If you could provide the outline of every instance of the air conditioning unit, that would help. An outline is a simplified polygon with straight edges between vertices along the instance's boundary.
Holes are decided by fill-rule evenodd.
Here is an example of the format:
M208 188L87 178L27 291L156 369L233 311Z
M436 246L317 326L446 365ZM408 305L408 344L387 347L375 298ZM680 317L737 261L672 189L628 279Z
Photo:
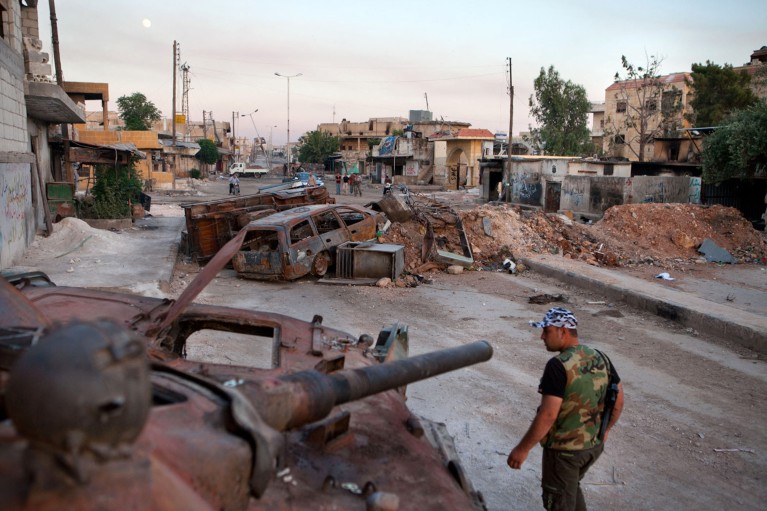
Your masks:
M404 246L395 244L381 244L373 242L347 242L337 247L336 260L336 278L347 279L378 279L386 277L395 280L404 270Z

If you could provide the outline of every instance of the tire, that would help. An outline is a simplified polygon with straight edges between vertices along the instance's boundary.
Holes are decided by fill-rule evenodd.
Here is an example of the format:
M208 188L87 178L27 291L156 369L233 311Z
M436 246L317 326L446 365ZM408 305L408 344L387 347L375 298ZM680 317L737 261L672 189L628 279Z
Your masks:
M313 261L312 266L311 273L315 276L319 277L323 277L327 272L330 265L330 260L329 256L327 252L319 252L315 257Z

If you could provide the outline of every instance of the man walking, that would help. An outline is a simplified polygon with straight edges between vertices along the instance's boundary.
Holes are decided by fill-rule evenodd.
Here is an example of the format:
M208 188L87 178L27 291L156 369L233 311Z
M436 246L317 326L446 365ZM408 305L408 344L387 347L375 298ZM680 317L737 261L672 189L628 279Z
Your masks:
M622 387L619 376L607 357L592 348L579 344L577 333L577 320L571 311L556 306L548 311L541 322L529 322L533 327L544 328L541 337L548 351L560 353L547 362L538 390L543 395L535 419L524 436L509 454L507 462L512 469L520 469L534 445L539 442L543 448L542 475L542 493L544 508L549 511L586 510L586 504L580 486L580 481L602 452L610 430L620 417L624 400ZM606 423L602 425L605 412L613 402L612 411ZM614 392L608 387L615 384Z

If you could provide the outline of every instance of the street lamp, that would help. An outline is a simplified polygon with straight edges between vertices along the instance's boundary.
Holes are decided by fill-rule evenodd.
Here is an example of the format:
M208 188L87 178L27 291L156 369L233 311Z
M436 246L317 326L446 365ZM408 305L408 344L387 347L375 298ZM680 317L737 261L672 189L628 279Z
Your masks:
M291 163L290 142L290 100L290 78L302 76L302 72L294 75L283 75L277 72L273 73L277 76L287 78L287 140L286 144L287 160L288 165Z
M268 146L267 165L270 171L272 168L272 158L273 154L272 135L272 128L276 128L277 126L278 125L274 125L269 127L269 139Z

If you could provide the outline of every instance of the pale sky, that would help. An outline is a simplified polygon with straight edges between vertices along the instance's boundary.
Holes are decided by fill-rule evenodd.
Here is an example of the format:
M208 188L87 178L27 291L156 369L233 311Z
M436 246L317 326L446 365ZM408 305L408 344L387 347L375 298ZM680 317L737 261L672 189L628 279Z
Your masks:
M426 110L426 95L435 119L470 122L473 127L508 132L507 56L513 59L514 135L529 128L528 103L539 68L553 65L563 78L584 86L591 101L604 101L604 91L620 68L621 54L637 65L645 64L647 54L663 57L662 74L689 70L693 62L744 65L753 51L767 44L767 3L763 0L701 0L694 2L649 0L626 2L588 0L484 1L421 0L380 2L329 0L266 2L258 0L205 1L193 0L59 0L56 5L64 80L110 83L110 110L117 110L116 98L136 92L144 93L167 117L172 113L173 40L180 44L181 62L190 65L191 87L189 101L192 120L202 121L202 110L212 111L215 121L232 121L232 112L254 115L237 118L236 136L259 136L268 137L271 127L275 145L285 143L287 118L287 80L273 74L303 75L290 80L290 141L324 122L365 121L372 117L407 117L410 110ZM44 50L52 54L48 2L39 1L40 27ZM100 105L89 101L88 110L100 110ZM181 111L180 73L177 109Z

